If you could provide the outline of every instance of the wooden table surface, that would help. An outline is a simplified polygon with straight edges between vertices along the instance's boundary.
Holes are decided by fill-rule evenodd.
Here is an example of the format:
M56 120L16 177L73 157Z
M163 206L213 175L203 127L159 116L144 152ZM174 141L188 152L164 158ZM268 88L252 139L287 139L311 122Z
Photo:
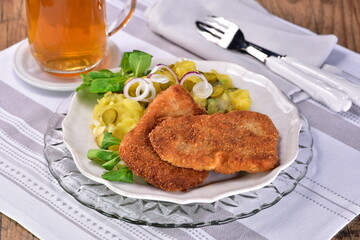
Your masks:
M335 34L339 39L339 44L359 53L360 53L360 0L257 0L271 13L296 24L307 28L319 34ZM25 0L0 0L0 50L4 49L25 38L26 34ZM0 236L0 240L27 239L38 239L16 222L4 215L0 213L0 225L1 229ZM332 240L360 240L360 216L359 216L341 230Z

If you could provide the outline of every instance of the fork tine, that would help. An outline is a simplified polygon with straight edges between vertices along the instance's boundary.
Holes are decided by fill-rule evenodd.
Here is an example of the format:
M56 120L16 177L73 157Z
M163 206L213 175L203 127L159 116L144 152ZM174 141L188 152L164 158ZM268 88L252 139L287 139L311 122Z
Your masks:
M209 41L214 43L217 44L219 40L219 38L214 37L214 36L207 32L201 31L203 30L198 30L198 31L203 37Z
M205 21L202 22L198 21L196 23L200 33L207 39L210 41L215 43L224 48L228 48L231 43L235 35L239 29L236 24L231 22L227 20L222 17L212 16L214 15L210 15L206 17L205 16Z
M224 34L227 29L225 29L227 28L223 26L217 23L218 22L210 21L206 20L204 23L211 27L211 28L215 30L222 35Z
M211 21L215 23L223 28L227 29L228 27L229 29L230 25L235 24L231 22L222 17L212 16L208 16L209 21Z
M199 21L196 21L196 24L200 33L207 39L211 41L217 43L219 39L220 40L223 33L224 32L221 32L217 29L215 28L210 24Z
M205 22L200 21L196 21L196 26L197 24L198 28L202 30L210 33L218 38L220 38L223 33L224 35L224 31L221 30L213 26L214 25L210 22L204 21Z
M220 17L211 16L209 16L205 18L205 23L209 25L213 28L216 29L223 34L224 34L227 29L227 25L222 22L219 18Z

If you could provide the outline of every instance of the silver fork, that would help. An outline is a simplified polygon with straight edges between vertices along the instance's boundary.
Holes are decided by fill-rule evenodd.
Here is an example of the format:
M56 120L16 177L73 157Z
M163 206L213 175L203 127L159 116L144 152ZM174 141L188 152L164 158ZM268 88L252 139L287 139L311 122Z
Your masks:
M209 16L203 21L196 21L196 25L200 34L205 38L223 48L240 51L249 54L265 64L270 70L283 77L299 87L309 94L313 98L323 103L335 112L348 111L352 104L351 99L355 104L360 105L360 86L349 82L345 79L304 63L297 59L279 54L263 48L247 41L237 25L221 17Z

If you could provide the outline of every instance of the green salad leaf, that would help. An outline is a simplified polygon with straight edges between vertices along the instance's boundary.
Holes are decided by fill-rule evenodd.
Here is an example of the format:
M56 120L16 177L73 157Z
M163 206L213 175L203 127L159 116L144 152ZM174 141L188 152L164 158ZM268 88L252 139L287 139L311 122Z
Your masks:
M120 158L118 154L116 154L118 155L114 158L108 161L103 164L102 165L103 168L109 171L113 169L120 161Z
M124 87L125 82L130 78L135 77L141 77L146 75L147 71L151 64L152 55L138 50L135 50L131 52L125 52L122 59L119 72L115 73L107 69L103 69L99 71L93 71L86 74L81 74L83 82L80 86L77 87L76 91L79 91L85 89L92 93L105 93L109 91L116 92L122 92Z
M130 183L133 183L133 174L130 169L126 166L123 166L118 169L119 170L107 172L102 175L102 179L103 178L110 181L118 181Z
M108 132L105 132L100 148L103 149L107 149L111 146L115 145L119 145L121 141L121 140L113 136L112 133Z
M110 91L114 92L118 92L123 91L125 81L128 79L121 76L117 76L119 77L109 78L101 78L93 80L90 86L90 92L95 93L104 93Z
M116 76L116 73L114 73L107 69L103 69L99 71L93 71L88 73L88 75L91 79L106 78L112 78Z
M118 151L107 150L107 148L114 145L119 145L121 141L115 137L109 132L106 132L102 141L100 149L89 149L87 153L87 157L91 160L95 161L100 162L103 168L109 171L102 175L103 178L112 181L120 181L129 183L133 183L133 174L129 168L122 163L119 155Z
M141 51L136 50L135 49L131 55L130 53L128 59L130 67L134 75L134 77L139 77L144 76L147 70L150 66L151 64L152 56L151 55Z
M120 67L121 65L120 74L123 75L129 75L133 72L132 71L129 61L129 57L131 53L132 52L124 52L121 62Z
M87 155L87 156L90 160L101 161L106 162L111 160L119 156L117 152L115 151L103 149L89 149Z

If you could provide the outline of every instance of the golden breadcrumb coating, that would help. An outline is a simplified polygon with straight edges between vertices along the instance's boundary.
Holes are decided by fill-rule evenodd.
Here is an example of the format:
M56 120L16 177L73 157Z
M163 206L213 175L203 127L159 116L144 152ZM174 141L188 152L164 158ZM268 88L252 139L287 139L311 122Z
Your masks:
M167 161L175 166L198 170L212 170L221 173L228 174L232 174L239 171L245 171L251 173L263 172L271 170L279 165L278 152L278 132L274 125L269 117L261 113L246 111L234 111L224 114L189 116L175 117L167 118L157 125L150 135L150 140L154 149L162 159Z
M195 170L186 168L180 168L160 159L159 155L154 150L149 139L149 134L156 126L160 121L166 117L178 117L186 115L191 115L206 114L205 110L195 103L189 93L180 85L174 85L159 94L149 105L140 121L133 130L126 134L121 143L119 150L120 157L135 174L141 176L149 183L161 189L168 191L184 191L195 187L201 184L208 175L208 172Z

